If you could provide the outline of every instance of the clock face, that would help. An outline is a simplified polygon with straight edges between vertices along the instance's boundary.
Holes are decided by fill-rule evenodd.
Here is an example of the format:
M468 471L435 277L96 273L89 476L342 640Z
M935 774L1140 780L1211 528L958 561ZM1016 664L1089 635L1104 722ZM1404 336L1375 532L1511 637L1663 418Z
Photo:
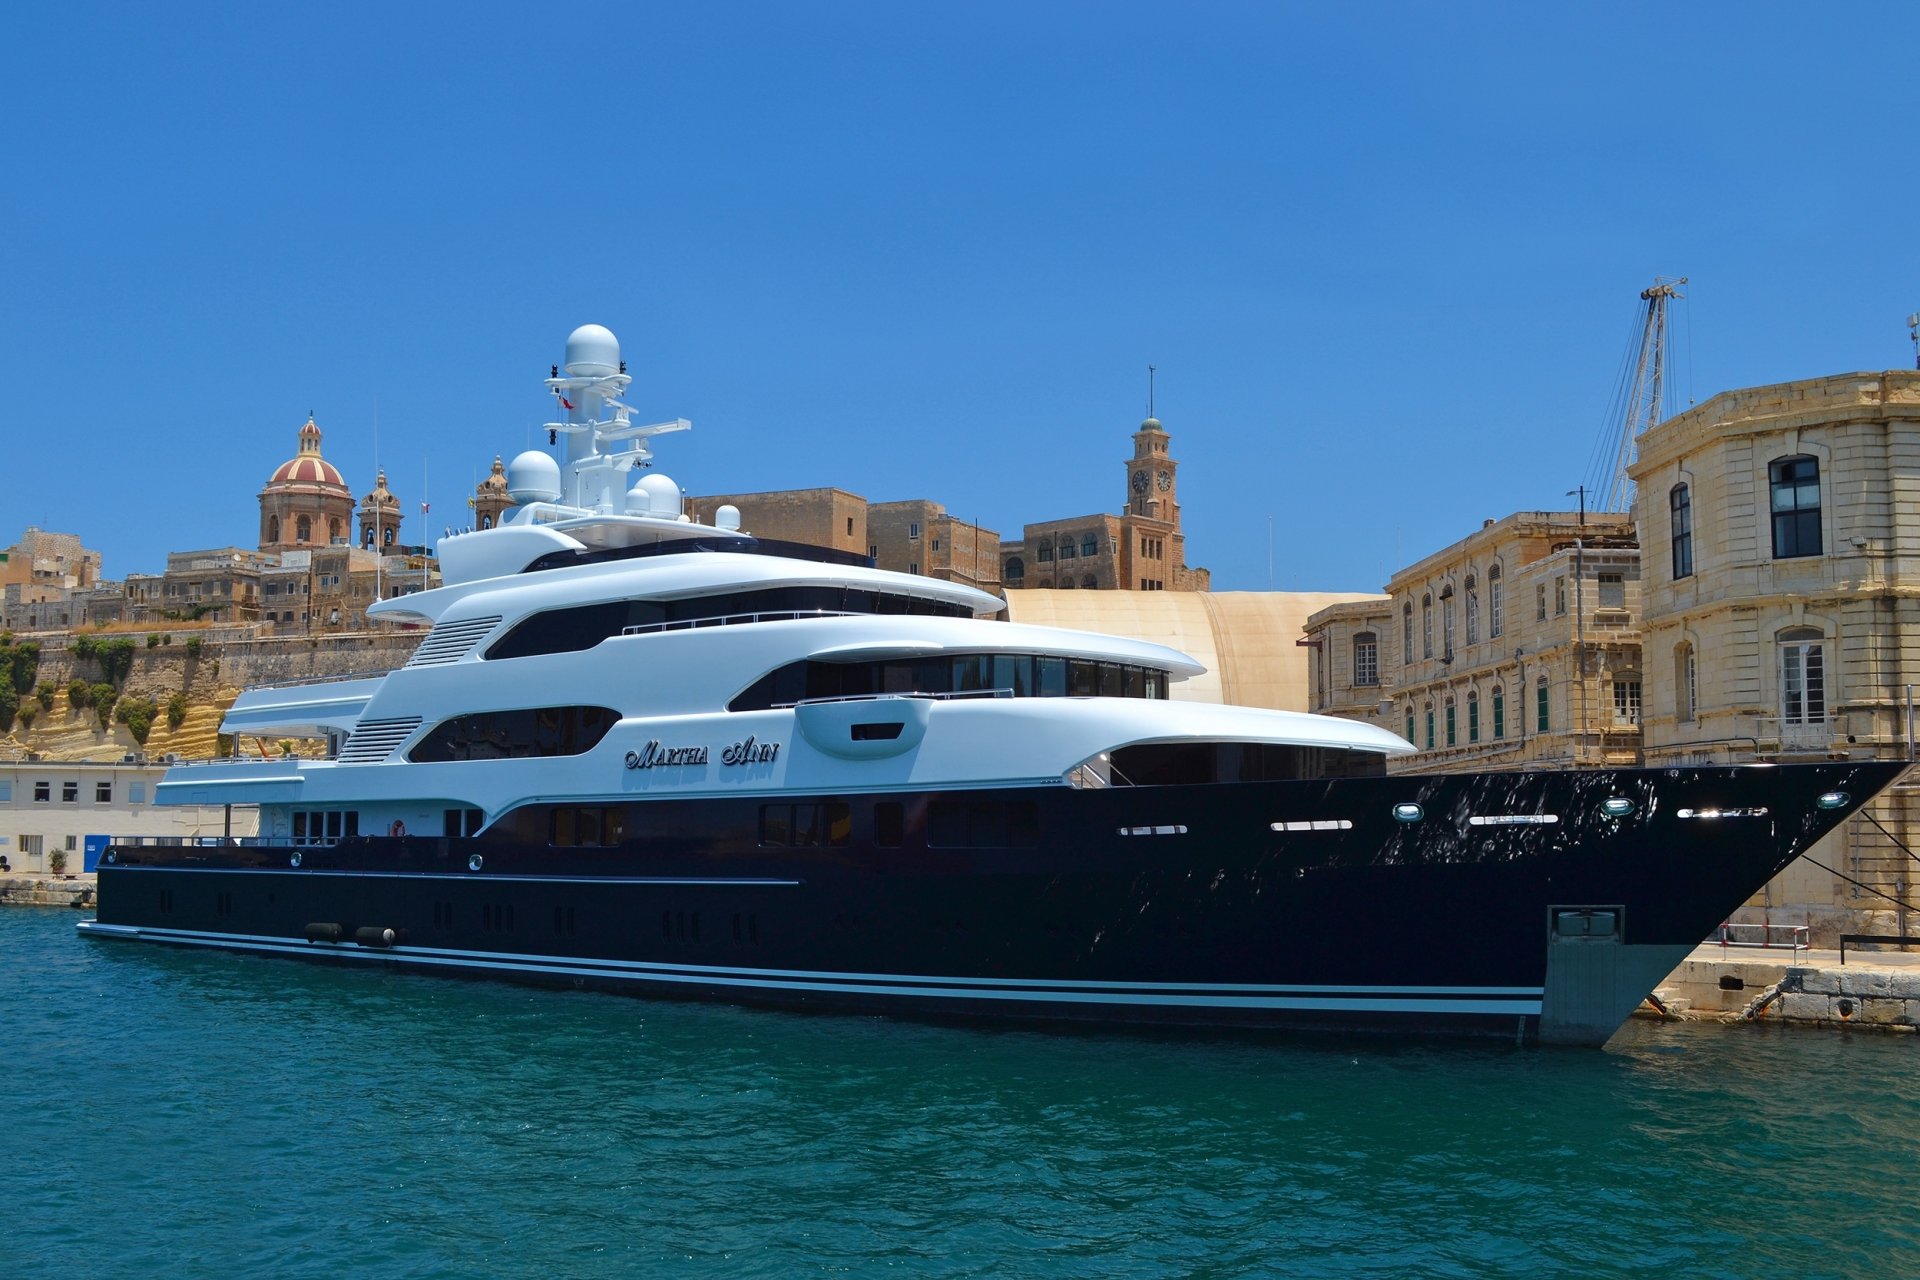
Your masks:
M1149 473L1143 470L1133 473L1131 481L1132 487L1136 492L1145 492L1149 483Z
M1170 489L1172 484L1172 474L1168 471L1163 470L1158 473L1158 485L1161 491L1166 491Z

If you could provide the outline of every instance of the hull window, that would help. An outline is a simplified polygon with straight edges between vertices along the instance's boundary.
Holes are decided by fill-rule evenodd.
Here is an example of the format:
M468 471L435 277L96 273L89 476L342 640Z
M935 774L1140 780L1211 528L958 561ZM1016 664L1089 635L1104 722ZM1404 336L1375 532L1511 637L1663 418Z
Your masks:
M549 843L556 846L579 847L604 847L619 845L625 837L625 810L619 807L574 806L557 808L551 812Z
M928 845L935 848L1030 848L1039 845L1039 825L1036 805L1030 801L1005 802L992 800L942 800L930 804L928 820Z
M760 844L769 847L821 847L844 846L850 843L852 823L850 806L842 802L771 804L760 806Z

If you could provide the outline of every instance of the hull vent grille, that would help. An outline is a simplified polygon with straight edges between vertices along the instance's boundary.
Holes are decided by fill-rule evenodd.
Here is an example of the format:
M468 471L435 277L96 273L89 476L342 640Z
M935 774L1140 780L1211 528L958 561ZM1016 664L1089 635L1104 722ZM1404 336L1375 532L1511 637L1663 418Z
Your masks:
M337 759L339 763L370 763L383 761L421 725L422 718L411 717L362 721L355 729L342 748Z
M405 664L408 668L449 664L467 655L502 619L499 615L450 622L437 623Z

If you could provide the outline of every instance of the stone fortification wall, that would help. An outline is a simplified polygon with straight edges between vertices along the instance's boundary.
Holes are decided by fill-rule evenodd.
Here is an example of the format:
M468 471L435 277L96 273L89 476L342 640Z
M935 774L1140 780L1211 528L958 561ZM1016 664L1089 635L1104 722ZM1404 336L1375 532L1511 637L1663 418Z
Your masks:
M151 696L161 700L184 688L192 697L221 688L236 690L256 685L349 674L386 672L404 663L425 633L421 631L357 633L299 637L204 639L197 657L188 652L185 633L175 635L173 644L147 648L143 637L136 632L132 669L122 686L122 694ZM98 663L78 658L69 644L42 648L37 682L51 682L63 688L74 679L102 680Z

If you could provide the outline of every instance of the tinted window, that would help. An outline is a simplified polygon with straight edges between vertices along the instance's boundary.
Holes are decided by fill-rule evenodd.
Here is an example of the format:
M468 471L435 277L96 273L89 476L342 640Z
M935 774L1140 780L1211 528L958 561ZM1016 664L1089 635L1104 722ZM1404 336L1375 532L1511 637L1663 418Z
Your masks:
M1163 671L1131 665L1017 655L962 655L852 663L801 661L771 671L730 701L729 710L745 711L787 706L806 700L857 697L874 694L935 695L1065 696L1070 692L1090 695L1166 699L1169 676Z
M414 762L437 762L578 755L593 748L618 719L618 713L608 708L572 706L518 709L477 713L442 722L408 753Z

